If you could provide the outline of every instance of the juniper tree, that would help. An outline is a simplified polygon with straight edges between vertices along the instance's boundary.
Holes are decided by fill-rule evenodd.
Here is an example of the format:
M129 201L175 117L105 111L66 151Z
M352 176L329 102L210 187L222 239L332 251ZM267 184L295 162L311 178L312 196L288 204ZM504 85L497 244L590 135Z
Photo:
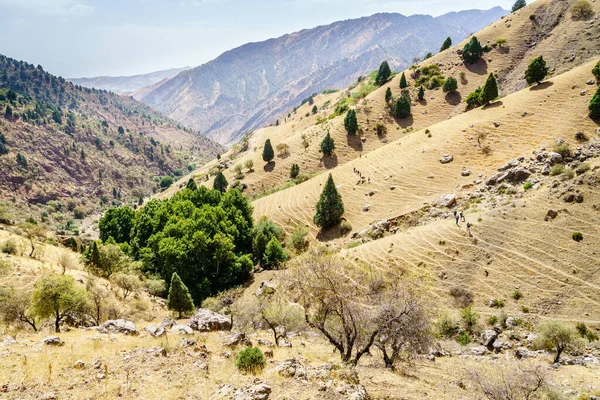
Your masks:
M344 120L344 126L348 134L352 136L355 135L358 130L358 123L355 110L352 109L348 110L348 111Z
M220 191L222 193L226 192L228 185L228 183L225 177L221 171L219 171L215 177L213 184L213 189L216 190Z
M391 101L392 97L392 93L391 88L388 87L385 93L385 99L386 103L389 103Z
M478 37L473 36L469 42L464 46L462 53L462 57L465 62L469 64L473 64L479 60L483 53L483 49L480 43L477 38Z
M335 150L335 145L333 137L332 139L329 132L328 131L326 136L323 140L321 144L321 149L320 151L326 156L330 156L332 155L334 150Z
M317 113L318 111L318 109L316 105L314 105L312 109L312 113L313 115Z
M175 271L172 276L167 302L167 308L178 313L178 318L181 319L184 312L192 312L194 309L194 304L189 290L181 280L178 274Z
M273 267L278 265L278 264L287 260L287 256L278 238L274 236L267 244L264 252L262 261L261 265L265 267Z
M421 101L424 99L425 91L422 85L419 89L418 94L418 100Z
M595 66L592 71L598 83L600 83L599 80L600 82L600 60Z
M489 103L498 97L498 91L497 82L495 77L493 73L490 73L484 85L481 89L479 96L479 100L480 104L485 105L489 105Z
M453 77L448 77L445 81L443 85L443 92L446 93L453 93L457 90L458 86L458 84L457 80Z
M321 228L326 229L339 223L344 212L344 207L342 199L336 187L330 172L326 183L316 207L316 212L313 219L314 223Z
M386 83L389 79L391 75L391 70L387 61L383 61L380 67L376 76L375 83L379 86L381 86Z
M440 52L441 52L451 47L452 45L452 41L450 37L448 37L444 42L441 48L440 47Z
M542 56L538 56L531 61L525 73L525 77L528 84L530 85L534 83L538 84L547 76L548 68L546 67L546 63Z
M394 105L393 111L393 115L398 118L403 118L409 115L410 115L410 102L406 96L401 96L401 97L397 99Z
M263 161L269 163L273 160L274 156L274 152L270 139L267 139L264 146L262 155Z
M193 190L197 190L197 186L193 178L190 178L186 186L187 189Z
M600 118L600 86L599 86L595 94L592 98L589 104L590 117L595 118Z
M406 79L404 71L401 76L400 83L400 88L403 89L407 88L408 85Z
M527 4L525 0L516 0L512 7L512 12L518 11L520 9L526 6L526 4Z
M297 164L292 164L290 171L290 176L291 178L295 178L298 176L300 169L299 165Z

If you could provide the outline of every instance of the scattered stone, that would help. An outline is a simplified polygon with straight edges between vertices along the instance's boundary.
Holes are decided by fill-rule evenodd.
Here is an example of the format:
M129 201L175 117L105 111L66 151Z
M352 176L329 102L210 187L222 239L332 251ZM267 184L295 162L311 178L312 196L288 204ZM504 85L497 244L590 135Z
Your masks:
M500 126L500 123L498 121L494 121L496 122L493 122L493 126L496 127L496 128Z
M585 96L587 94L587 90L582 90L580 93L581 96Z
M147 326L143 330L149 333L150 333L150 335L154 337L159 337L165 335L168 327L169 328L173 327L176 323L174 320L167 318L168 319L164 319L161 323Z
M478 346L470 349L472 354L478 356L482 356L486 354L487 352L487 348L484 346Z
M558 216L558 212L554 210L550 209L551 210L548 210L546 217L543 219L546 221L552 220L556 218Z
M279 346L282 347L288 348L292 348L292 343L284 339L280 340Z
M390 185L390 190L395 190L396 188L396 186L392 185L391 187Z
M270 281L263 281L259 286L256 291L256 295L260 296L263 295L271 295L275 293L276 292L276 288L275 284Z
M247 338L245 333L234 333L234 334L230 336L228 340L225 344L225 346L230 347L237 347L235 346L241 345L251 347L252 345L251 341Z
M463 177L467 177L471 175L473 173L469 170L463 170L461 174Z
M51 346L62 346L66 343L57 336L52 336L50 337L45 338L42 340L43 344Z
M40 398L42 400L57 400L58 398L58 396L53 392L43 394Z
M365 196L369 196L370 197L374 195L375 193L374 191L370 191L366 193Z
M491 348L498 337L498 333L494 330L484 330L481 335L480 339L480 343L484 346L488 348Z
M170 332L171 332L182 335L186 335L193 334L193 330L190 326L181 324L176 324L171 327Z
M515 349L515 355L518 359L527 358L533 358L537 357L537 353L522 347Z
M452 207L456 202L456 195L454 194L445 194L447 195L443 195L439 198L437 203L439 207Z
M595 80L593 79L591 79L587 81L586 84L589 85L593 85L595 84Z
M440 159L440 163L443 164L447 164L452 162L453 160L453 156L449 155L445 155Z
M130 321L122 319L116 320L108 320L98 327L98 331L101 333L119 333L127 335L138 335L139 333L134 323Z
M523 167L518 167L495 175L490 178L486 183L489 187L503 182L504 181L508 181L514 183L525 181L531 175L530 171Z
M179 341L178 346L181 347L192 347L197 345L197 342L194 340L186 338L183 338Z
M267 383L257 380L254 384L250 386L243 389L238 389L234 394L232 398L234 400L265 400L269 399L272 389Z
M84 361L80 360L78 360L73 364L72 368L77 369L83 369L85 368L85 364Z
M260 345L265 346L271 348L275 346L275 344L269 340L262 339L258 339L257 342Z
M207 309L200 308L189 321L188 325L193 329L202 332L223 331L230 331L232 326L231 324L231 320L223 315L219 314Z
M1 344L0 345L5 346L10 346L8 345L16 344L17 342L14 337L9 336L5 336Z
M274 370L280 375L288 378L295 377L301 379L306 379L306 369L300 362L293 358L284 361L280 363L276 366Z
M370 205L365 205L367 206L363 206L362 210L363 212L367 212L369 211L371 207Z
M553 152L551 152L547 154L549 158L551 163L554 164L561 163L563 160L563 158L561 154Z

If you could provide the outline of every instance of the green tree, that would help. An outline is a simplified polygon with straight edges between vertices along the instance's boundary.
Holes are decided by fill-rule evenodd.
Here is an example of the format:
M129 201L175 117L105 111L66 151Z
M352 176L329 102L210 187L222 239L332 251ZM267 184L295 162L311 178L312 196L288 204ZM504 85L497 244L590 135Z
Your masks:
M36 317L31 310L31 294L23 290L17 290L11 287L5 290L0 287L0 316L5 323L9 324L15 322L28 324L36 333L38 329L37 324L38 322Z
M172 276L167 302L167 306L169 310L172 310L178 313L178 319L182 318L183 313L194 312L194 302L188 289L182 281L178 274L175 271Z
M462 53L462 57L465 62L469 64L473 64L479 60L483 53L483 49L480 43L477 38L478 37L473 36L469 42L464 46Z
M6 139L4 134L2 133L0 133L0 155L3 155L8 154L8 150L6 146Z
M390 87L388 87L385 93L385 99L386 103L389 103L391 101L392 97L392 92Z
M197 185L194 179L192 178L191 177L186 185L186 188L190 190L197 190Z
M479 103L482 105L489 105L489 103L498 97L498 91L497 82L495 77L492 72L488 77L484 85L481 89L479 96Z
M165 176L161 178L159 184L161 188L165 189L171 186L173 183L174 182L172 177L170 176Z
M450 37L447 37L447 38L444 42L440 49L440 53L441 52L451 47L452 45L452 41Z
M350 109L346 114L344 121L344 126L348 134L352 136L355 135L358 130L358 123L356 113L354 109Z
M344 205L341 196L337 190L331 174L329 174L327 181L316 206L316 212L313 219L316 225L324 229L328 228L337 224L341 221L341 218L344 213Z
M13 116L13 111L9 104L8 106L7 104L5 112L5 118L7 119L11 119Z
M599 83L600 85L600 60L595 66L592 71L592 72L596 79L598 85Z
M262 266L267 267L274 267L287 260L287 256L282 246L280 241L276 237L272 237L270 241L267 243L261 264Z
M332 155L334 150L335 150L335 145L333 137L332 139L329 132L328 131L326 136L323 140L320 147L322 153L326 156L330 156Z
M446 93L453 93L457 90L458 86L458 84L457 80L453 77L448 77L445 81L443 85L443 92Z
M275 237L280 242L285 239L285 232L282 227L274 223L266 217L262 217L252 229L252 250L255 261L262 263L268 243Z
M227 191L228 183L224 175L220 170L215 177L214 180L213 185L213 189L223 193Z
M102 242L106 242L111 236L115 241L117 243L128 243L130 240L130 236L134 223L135 213L130 207L124 207L120 208L111 208L99 219L98 226L100 233L99 237Z
M527 4L525 0L516 0L512 7L512 12L518 11L520 9L526 6L526 4Z
M113 274L127 270L131 264L131 259L124 254L120 247L112 243L102 244L95 241L88 248L84 254L84 262L89 271L95 275L105 278L110 278Z
M548 68L546 67L546 63L542 56L538 56L531 61L525 73L525 77L528 84L530 85L534 83L538 84L547 76Z
M125 132L124 128L121 126L119 126L118 129L118 133L121 135L123 135Z
M418 95L418 100L421 101L424 99L425 91L423 87L424 86L420 86L419 88Z
M318 111L318 109L316 105L314 105L312 109L312 113L313 115L317 113Z
M573 329L560 322L552 321L541 324L539 328L539 337L536 345L540 348L548 350L553 350L556 352L554 360L554 363L558 363L564 350L575 344L576 333Z
M600 118L600 86L599 86L595 94L592 98L589 104L590 117L595 118Z
M399 84L401 89L404 89L408 87L407 81L406 80L405 73L403 72L400 79L400 84Z
M300 169L299 165L294 163L295 164L292 164L290 171L290 176L292 179L297 177L300 171Z
M274 152L270 139L267 139L264 146L262 155L263 161L269 163L273 160L274 156Z
M379 86L381 86L387 82L391 76L392 72L387 61L384 61L380 66L378 72L376 76L375 83Z
M67 316L74 312L82 310L85 306L86 301L85 292L83 288L76 285L72 276L64 275L49 275L41 277L37 280L31 300L31 308L33 313L40 318L54 318L55 332L60 332L60 322Z
M393 115L398 118L403 118L409 115L410 115L410 102L406 96L401 96L401 97L397 99L394 105L393 111Z

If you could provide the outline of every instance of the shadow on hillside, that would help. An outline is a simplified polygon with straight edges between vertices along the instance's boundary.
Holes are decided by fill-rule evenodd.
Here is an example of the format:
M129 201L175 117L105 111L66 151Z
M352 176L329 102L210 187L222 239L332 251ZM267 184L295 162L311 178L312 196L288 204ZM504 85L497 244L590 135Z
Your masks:
M482 107L483 110L495 108L503 106L503 102L499 100L500 101L495 101L487 105Z
M334 240L344 236L342 233L341 229L340 224L336 225L336 226L329 228L325 230L320 230L316 237L318 241L322 242L326 242Z
M481 58L476 63L472 64L465 63L465 66L470 72L475 73L479 75L487 75L488 71L487 70L487 63L485 59Z
M426 106L428 104L426 99L425 98L422 100L418 100L418 103L421 105Z
M446 102L453 106L457 105L462 101L462 97L460 93L459 92L456 92L452 93L447 93L445 97Z
M329 157L323 156L321 160L322 164L328 169L335 168L338 164L338 159L336 154L333 155Z
M272 161L268 163L263 167L263 170L266 172L272 172L274 169L276 165L276 162L274 161Z
M403 128L407 128L413 125L414 121L412 114L402 118L395 118L395 120L398 124L399 126Z
M362 151L363 149L362 140L360 136L358 135L347 135L347 143L353 150L358 151Z
M532 91L543 90L552 86L554 83L550 81L546 81L531 87L530 90Z

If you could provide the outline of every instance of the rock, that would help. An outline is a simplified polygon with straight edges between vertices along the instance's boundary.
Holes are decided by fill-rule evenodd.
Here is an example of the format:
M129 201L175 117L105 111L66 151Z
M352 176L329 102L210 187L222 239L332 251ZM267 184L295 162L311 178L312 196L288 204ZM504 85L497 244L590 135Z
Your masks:
M471 175L473 173L469 170L463 170L461 173L461 174L463 177L467 177Z
M439 198L437 203L439 207L452 207L456 202L456 195L454 194L445 194L447 195L443 195Z
M147 326L143 330L149 333L150 333L150 335L154 337L158 337L162 336L167 333L166 332L167 328L170 328L176 324L174 320L167 318L168 319L164 319L161 323Z
M388 220L382 220L375 224L375 228L387 231L388 230L390 225Z
M50 337L45 338L42 340L43 344L51 346L62 346L66 343L57 336L52 336Z
M42 400L57 400L58 398L58 396L53 392L43 394L40 398Z
M449 155L445 155L440 159L440 163L443 164L447 164L452 162L453 160L453 156Z
M2 342L0 345L4 346L8 346L14 344L18 343L17 342L14 337L9 336L5 336L7 337L4 337Z
M306 368L298 361L293 358L284 361L280 363L276 366L274 370L280 375L288 378L295 377L301 379L306 378Z
M276 288L275 284L270 281L263 281L259 286L256 291L256 295L260 296L263 295L271 295L275 293L276 292Z
M108 320L98 327L98 331L102 333L119 333L127 335L138 335L139 333L134 323L130 321L122 319L116 320Z
M257 344L271 348L275 346L275 344L269 340L262 339L258 339L257 342Z
M195 340L184 338L183 338L179 341L178 346L181 347L192 347L197 345L197 343Z
M395 190L396 188L396 186L392 185L391 187L390 185L390 190Z
M572 202L581 203L584 201L584 198L582 194L580 193L568 193L564 196L563 200L568 203L574 203Z
M193 334L193 330L190 326L181 324L176 324L171 327L170 332L171 332L182 335L186 335Z
M369 205L365 205L367 206L363 206L362 210L363 212L367 212L369 211L371 206Z
M494 121L496 122L493 122L493 126L496 127L496 128L500 126L500 123L498 121Z
M346 389L347 397L348 400L367 400L370 398L367 392L365 387L361 385L357 385L359 386L350 386L352 387Z
M484 347L491 348L498 337L498 333L494 330L485 330L481 333L480 342Z
M223 315L219 314L207 309L200 308L189 321L188 326L195 330L202 332L223 331L221 330L228 331L232 329L231 320Z
M550 174L550 167L547 165L546 165L542 168L541 173L542 175L546 175L546 176Z
M246 346L251 347L252 345L251 341L247 338L245 333L234 333L234 334L230 336L225 344L225 346L230 347L235 347L239 345L243 345Z
M83 369L85 368L85 364L82 360L78 360L73 364L72 368L77 369Z
M215 390L210 396L210 400L229 400L233 394L235 390L233 386L232 385L226 384L227 385L222 385Z
M517 167L507 171L497 174L488 179L486 183L489 187L503 182L508 181L512 183L516 183L524 181L531 175L530 171L523 167Z
M550 209L551 210L548 210L547 214L544 220L547 221L555 219L558 215L558 212L554 210Z
M587 90L582 90L580 93L581 96L585 96L587 94Z
M374 195L375 193L374 191L370 191L366 193L365 196L369 196L369 197Z
M595 80L593 79L591 79L586 82L587 85L591 85L595 84Z
M508 328L510 328L514 327L518 325L518 320L515 318L511 316L510 316L506 319L505 323Z
M549 152L551 153L548 153L548 156L551 164L555 164L560 163L563 161L563 158L561 154L553 152Z
M280 340L279 346L282 347L288 348L292 348L292 343L284 339Z
M470 349L471 353L474 355L478 356L482 356L486 354L487 352L487 348L483 346L478 346Z
M270 386L264 382L257 381L252 385L243 389L238 389L234 394L232 398L234 400L265 400L269 399L270 394L272 390Z
M515 349L515 354L516 358L520 359L525 358L533 358L537 357L537 353L529 350L523 347L522 347Z

